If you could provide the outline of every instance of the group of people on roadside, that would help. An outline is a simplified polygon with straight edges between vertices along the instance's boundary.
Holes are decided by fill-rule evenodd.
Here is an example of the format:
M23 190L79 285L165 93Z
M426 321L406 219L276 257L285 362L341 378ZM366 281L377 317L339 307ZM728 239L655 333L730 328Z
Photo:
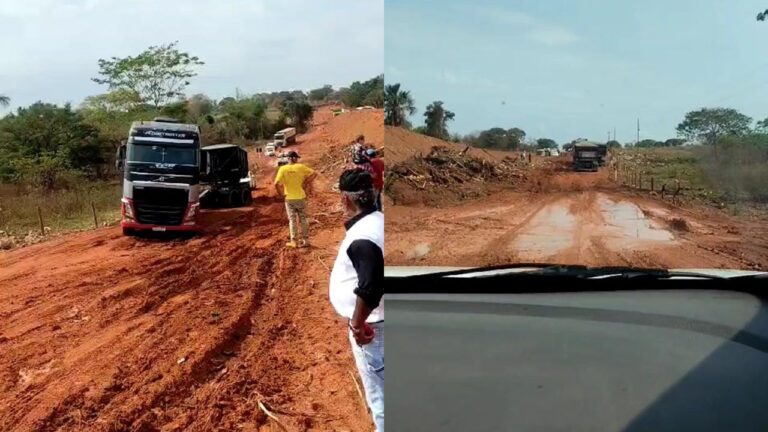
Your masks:
M360 135L353 144L352 160L342 173L338 181L341 203L346 220L344 224L346 234L339 247L338 254L330 274L329 293L330 300L337 313L347 319L349 337L355 362L362 380L367 400L377 432L384 432L384 313L383 300L384 260L383 256L384 240L384 217L382 211L381 195L384 183L384 164L372 147L366 145L364 136ZM316 171L298 162L300 157L296 151L291 151L287 153L288 163L279 167L274 182L277 197L284 200L289 221L290 241L285 245L290 248L309 247L306 208L306 189L317 176Z
M371 146L366 144L364 135L359 135L356 140L352 143L352 156L349 168L360 168L370 173L373 179L376 196L376 206L379 211L383 211L382 194L384 183L384 162L377 153L376 149Z

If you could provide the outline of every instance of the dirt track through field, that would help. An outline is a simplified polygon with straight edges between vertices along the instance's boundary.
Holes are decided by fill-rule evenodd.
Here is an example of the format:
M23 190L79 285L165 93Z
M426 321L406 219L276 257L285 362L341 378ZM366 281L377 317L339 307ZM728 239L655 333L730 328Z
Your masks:
M387 208L387 265L477 266L523 262L675 268L715 268L768 269L768 219L732 218L717 210L691 206L676 206L654 197L624 188L610 181L606 167L597 173L577 173L569 170L567 157L552 158L555 169L527 172L539 186L537 190L520 191L510 188L499 191L499 185L489 183L490 196L458 203L450 201L442 207L392 205Z
M126 238L114 227L64 237L0 255L0 430L47 431L59 430L140 431L282 430L277 422L267 417L260 405L275 415L290 430L372 431L371 421L350 374L355 371L344 324L334 313L327 299L327 282L336 247L343 234L337 196L331 189L337 175L334 169L321 176L311 196L309 210L313 247L307 250L284 250L287 228L283 204L271 197L272 160L259 159L262 169L253 207L204 212L205 234L191 239ZM313 131L301 137L296 148L309 164L319 164L330 148L341 147L362 132L378 146L381 138L381 111L357 113L332 119L329 111L320 111Z

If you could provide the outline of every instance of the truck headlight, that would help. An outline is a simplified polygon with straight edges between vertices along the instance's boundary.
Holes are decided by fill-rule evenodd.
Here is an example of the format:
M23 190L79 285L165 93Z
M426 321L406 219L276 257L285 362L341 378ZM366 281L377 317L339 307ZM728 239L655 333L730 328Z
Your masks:
M121 214L124 219L134 220L135 218L133 207L132 200L128 198L121 198Z
M194 224L199 208L199 202L191 202L188 206L184 219L184 224Z

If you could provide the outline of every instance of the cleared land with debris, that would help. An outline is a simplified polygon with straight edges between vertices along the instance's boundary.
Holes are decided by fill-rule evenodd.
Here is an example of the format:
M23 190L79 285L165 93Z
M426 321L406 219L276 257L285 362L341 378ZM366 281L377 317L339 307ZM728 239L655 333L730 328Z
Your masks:
M388 152L402 155L388 173L386 265L431 265L474 266L520 262L579 264L595 266L614 265L641 267L768 269L768 214L759 211L736 216L705 202L694 200L672 203L669 197L662 200L658 193L627 186L616 180L611 166L594 173L571 172L569 156L549 158L534 156L531 164L522 163L515 153L485 152L445 143L400 129L386 128Z

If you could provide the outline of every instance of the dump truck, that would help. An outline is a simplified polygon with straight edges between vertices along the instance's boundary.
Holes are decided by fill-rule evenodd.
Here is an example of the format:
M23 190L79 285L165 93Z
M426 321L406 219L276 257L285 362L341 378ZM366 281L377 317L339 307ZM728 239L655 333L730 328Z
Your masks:
M132 235L138 231L198 231L198 218L200 186L200 130L197 124L186 124L174 119L158 117L151 121L136 121L131 124L127 140L118 148L116 166L123 171L123 189L121 201L121 227L124 235Z
M253 177L249 169L247 153L242 147L232 144L217 144L201 148L201 156L200 173L202 188L200 196L200 203L204 208L213 207L236 207L250 205L252 201Z
M274 143L276 147L285 147L290 144L294 144L296 139L296 129L292 127L286 128L279 131L274 134Z
M597 144L585 141L581 141L573 144L573 167L575 171L597 171L600 164L600 155L599 148Z

